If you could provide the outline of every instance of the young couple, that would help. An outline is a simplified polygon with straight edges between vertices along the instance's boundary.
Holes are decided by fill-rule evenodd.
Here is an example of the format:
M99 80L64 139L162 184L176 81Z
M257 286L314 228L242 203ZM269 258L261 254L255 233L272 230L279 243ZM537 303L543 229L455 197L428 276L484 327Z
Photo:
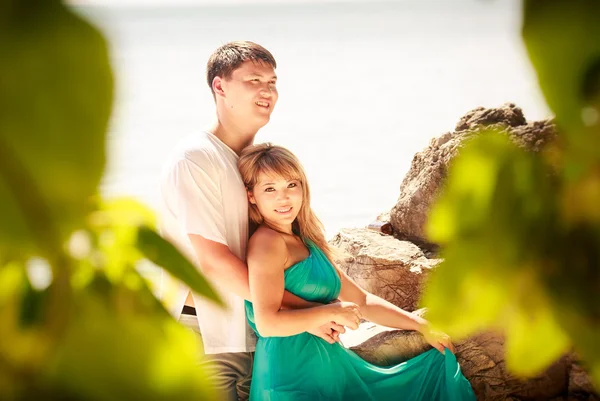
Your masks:
M213 380L226 400L249 399L253 401L351 400L475 400L469 383L461 373L448 335L431 331L426 321L366 292L333 264L332 251L326 242L321 224L311 210L309 186L301 164L289 150L268 144L253 145L255 134L268 122L278 99L275 69L277 63L269 51L252 42L232 42L217 48L207 63L207 81L215 98L217 121L208 131L194 134L182 140L169 157L161 178L162 208L161 212L162 232L195 262L220 293L229 307L225 312L192 294L205 351L203 360L214 368ZM356 329L361 318L387 326L420 331L434 348L404 363L389 367L376 367L340 345L338 336L347 328ZM178 317L190 291L182 287L172 312Z

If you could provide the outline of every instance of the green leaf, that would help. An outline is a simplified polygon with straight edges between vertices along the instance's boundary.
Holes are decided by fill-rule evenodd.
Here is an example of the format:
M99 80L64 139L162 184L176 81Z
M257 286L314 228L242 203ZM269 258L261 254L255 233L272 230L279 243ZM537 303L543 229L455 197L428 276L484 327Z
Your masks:
M89 200L97 191L105 163L105 137L112 101L112 76L105 42L99 32L60 3L59 2L12 2L3 7L6 12L0 20L0 75L2 79L0 87L0 234L0 253L22 257L23 253L55 252L72 231L83 224L83 218L90 209Z
M98 210L91 213L87 220L89 229L93 235L91 237L93 243L97 244L99 253L102 257L102 266L111 280L119 281L124 273L135 265L142 256L137 248L138 228L142 226L154 228L156 219L153 211L138 201L128 198L120 198L111 200L100 200Z
M600 2L591 0L526 0L522 32L526 47L537 74L540 85L548 104L555 113L559 124L569 131L578 132L583 125L580 112L593 94L589 92L594 89L592 85L594 81L589 74L600 58L600 25L597 20L600 13Z
M504 308L509 301L504 278L494 273L492 269L475 268L466 264L460 265L443 263L436 267L436 271L430 276L421 299L421 307L427 307L428 311L427 318L436 326L456 339L462 339L477 331L495 327Z
M74 398L97 401L122 400L133 400L164 401L179 399L202 400L221 400L213 391L205 369L198 365L199 355L198 340L193 333L171 318L146 287L133 289L122 283L114 284L99 272L89 287L77 291L74 296L73 319L52 363L48 364L44 376L51 380L41 383L52 387L46 390L53 394L67 394Z
M98 210L93 213L89 218L90 224L95 228L99 229L109 227L133 227L146 226L150 228L155 228L156 224L156 218L154 212L142 203L132 198L117 198L108 200L102 199L99 206Z
M506 333L507 364L514 373L521 375L537 374L566 351L571 342L561 325L562 322L547 297L550 293L547 277L554 270L557 258L549 259L561 238L557 216L556 183L549 168L538 154L527 153L513 145L506 135L487 131L465 144L450 167L448 180L431 213L428 227L432 240L441 243L444 262L438 266L427 284L421 304L429 309L428 316L433 324L456 338L463 338L474 332L487 329L502 330Z
M548 104L556 115L556 121L560 129L562 154L557 164L562 180L560 190L546 198L550 201L557 201L560 205L560 216L554 218L558 223L552 231L553 238L547 238L547 251L546 270L540 279L545 282L546 291L551 297L553 317L569 335L574 346L589 367L596 385L600 387L600 353L598 346L600 304L597 300L600 289L600 260L598 250L600 235L598 204L600 197L600 83L600 2L592 0L526 0L523 27L523 36L527 50L537 74L540 85Z
M20 319L20 325L24 328L43 322L44 315L47 309L48 293L48 289L40 290L34 289L27 280L20 310L21 314Z
M526 294L521 294L523 299L513 305L506 322L506 359L507 367L514 373L521 376L530 377L542 373L547 367L570 349L571 341L555 317L555 312L540 288L536 285L535 278L524 274L525 282L517 283L526 290Z
M580 154L579 163L585 163L587 158L580 155L599 155L598 146L592 146L592 136L582 137L583 132L594 130L597 134L600 129L600 121L591 127L586 124L586 113L590 113L589 106L600 114L600 25L599 21L600 9L600 2L592 0L526 0L522 33L530 59L535 69L541 89L548 104L556 115L556 121L571 144L570 150ZM594 144L599 145L600 141L597 137Z
M15 297L22 291L26 277L23 266L14 262L12 262L0 267L0 311L4 306L4 305Z
M208 282L198 271L192 263L187 260L172 244L164 239L154 231L146 227L141 227L138 232L138 247L145 257L157 265L162 267L172 275L189 286L191 290L224 307L225 305L218 295L212 288Z

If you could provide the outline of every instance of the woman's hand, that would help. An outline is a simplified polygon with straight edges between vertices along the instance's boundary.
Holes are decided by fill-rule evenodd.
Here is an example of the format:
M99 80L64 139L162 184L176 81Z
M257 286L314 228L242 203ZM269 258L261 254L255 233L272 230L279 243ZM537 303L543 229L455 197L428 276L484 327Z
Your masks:
M332 321L328 323L316 328L312 330L307 330L307 332L321 338L331 344L339 341L339 335L346 332L344 326L340 325Z
M346 330L344 326L335 322L336 321L331 321L321 326L311 330L307 330L307 332L323 339L329 343L332 344L336 342L340 342L339 335L345 333ZM330 304L336 303L340 303L340 299L336 299L332 301L331 300Z
M360 321L362 316L358 305L352 302L335 302L327 305L324 307L329 309L332 316L331 320L336 322L336 323L347 327L354 330L358 328Z
M445 348L447 348L453 353L456 351L451 341L450 336L440 331L434 330L431 327L428 323L425 323L419 331L424 337L427 342L443 354L445 354Z

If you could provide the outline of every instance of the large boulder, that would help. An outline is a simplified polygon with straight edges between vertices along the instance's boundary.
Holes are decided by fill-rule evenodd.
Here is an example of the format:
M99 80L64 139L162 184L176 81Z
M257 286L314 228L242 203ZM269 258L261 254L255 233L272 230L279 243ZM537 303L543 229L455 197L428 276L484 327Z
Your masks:
M416 331L404 330L400 330L378 325L368 321L362 321L358 330L348 330L340 336L343 345L358 354L365 360L373 364L380 366L389 366L399 364L420 354L432 348L432 346L425 342L422 335ZM426 309L420 309L412 312L420 316L424 316Z
M589 377L579 364L578 360L572 353L563 357L536 378L521 380L510 374L506 368L504 357L504 338L498 333L482 333L456 343L456 355L464 374L470 382L479 400L577 400L600 401L600 397L595 393ZM337 261L339 267L365 289L407 310L423 315L424 309L415 310L423 286L429 273L440 263L441 259L430 259L414 244L369 229L343 229L329 243L340 250L342 255ZM431 348L419 333L388 328L364 321L356 331L348 331L342 337L342 343L366 360L379 366L387 366L403 362Z
M550 120L527 123L521 109L512 104L506 104L501 107L488 109L480 107L471 111L461 118L456 127L454 132L448 132L437 138L432 139L428 147L414 156L411 166L400 187L400 194L396 204L390 212L390 221L393 227L394 235L401 239L409 240L427 248L433 245L428 242L424 230L429 210L446 178L448 166L451 161L458 153L462 145L466 139L478 134L483 128L490 127L499 128L509 136L515 144L525 149L533 151L539 151L556 137L556 128Z
M335 237L331 239L330 244L344 252L346 256L336 261L339 267L357 282L364 289L406 310L412 311L416 309L422 284L430 270L442 261L438 259L428 259L420 248L408 241L400 241L391 236L382 234L372 230L358 228L356 229L342 229Z

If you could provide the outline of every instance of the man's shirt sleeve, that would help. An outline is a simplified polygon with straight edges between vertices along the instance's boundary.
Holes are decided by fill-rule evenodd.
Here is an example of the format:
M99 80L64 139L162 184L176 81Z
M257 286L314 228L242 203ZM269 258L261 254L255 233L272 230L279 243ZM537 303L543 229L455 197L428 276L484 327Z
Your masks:
M222 193L219 181L219 176L212 165L206 159L206 155L199 155L204 157L197 162L186 158L178 162L174 172L173 187L175 194L179 217L186 234L194 234L199 235L207 239L227 245Z

